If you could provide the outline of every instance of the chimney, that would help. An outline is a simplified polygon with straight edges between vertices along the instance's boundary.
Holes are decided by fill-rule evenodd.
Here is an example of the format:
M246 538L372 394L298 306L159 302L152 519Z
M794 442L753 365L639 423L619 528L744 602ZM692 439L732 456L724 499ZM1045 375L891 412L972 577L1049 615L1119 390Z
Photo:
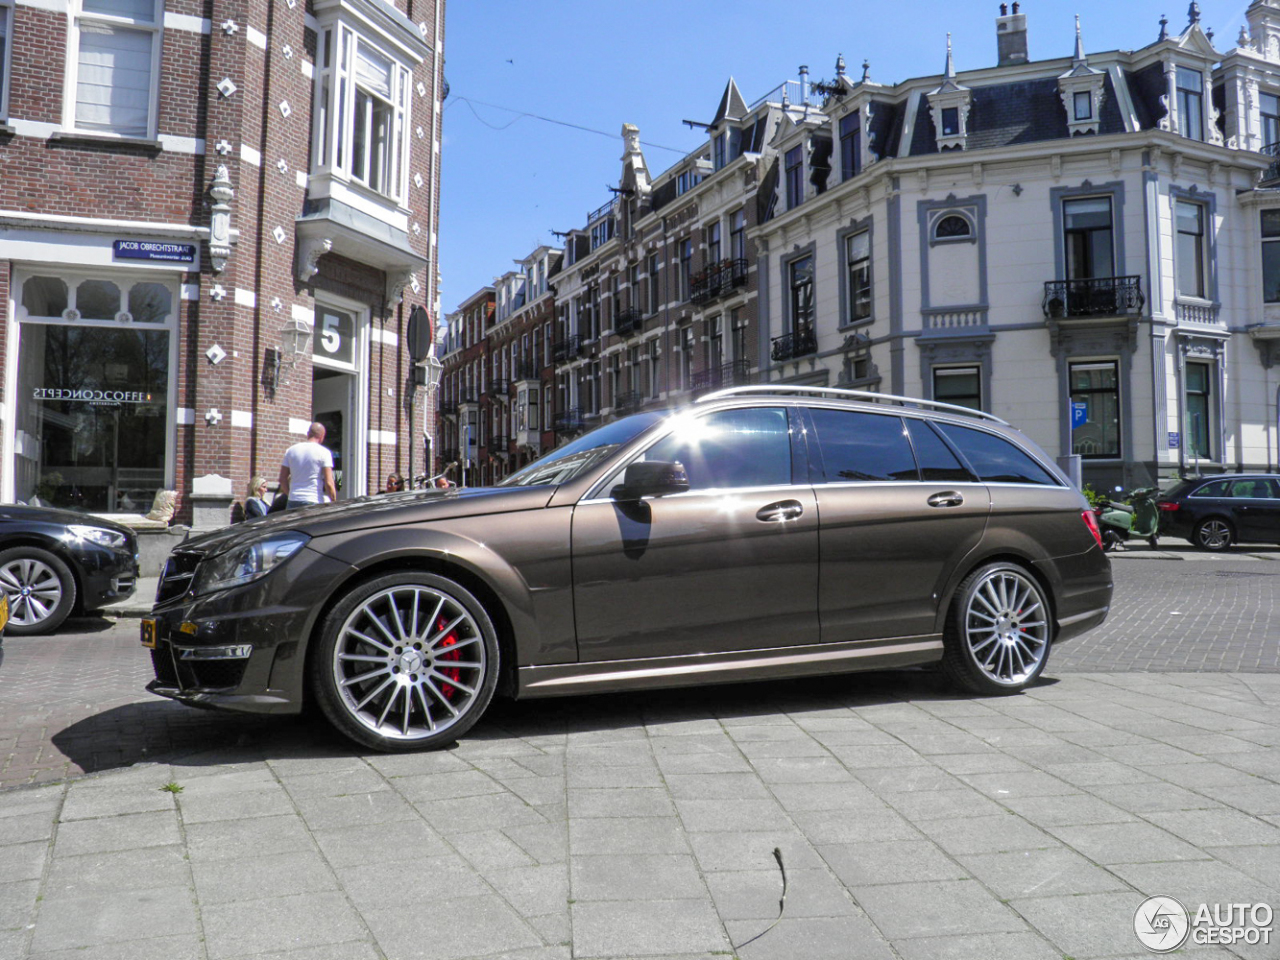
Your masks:
M1026 15L1020 12L1020 3L1014 1L1011 14L1006 14L1006 5L1001 5L1001 14L997 19L998 64L1000 67L1027 63L1028 59L1027 28Z

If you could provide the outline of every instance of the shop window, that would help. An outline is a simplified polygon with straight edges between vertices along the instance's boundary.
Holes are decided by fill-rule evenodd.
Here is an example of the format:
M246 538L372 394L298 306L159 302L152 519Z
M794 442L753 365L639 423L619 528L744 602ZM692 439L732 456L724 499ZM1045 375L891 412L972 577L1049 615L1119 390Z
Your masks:
M1069 370L1072 434L1072 453L1087 459L1102 459L1119 458L1121 454L1120 409L1117 365L1115 361L1071 363Z
M1261 211L1262 260L1263 274L1263 295L1265 303L1280 303L1280 209Z
M121 299L119 287L111 281L99 280L85 280L77 286L76 307L81 320L116 320L121 311Z
M98 513L144 513L169 477L168 445L171 429L169 399L174 290L160 283L38 276L21 279L14 445L12 466L17 500ZM117 323L123 302L138 303L142 322Z
M68 63L74 78L70 86L74 92L67 124L85 132L140 138L155 137L156 84L159 71L163 3L156 0L81 0L78 11L72 22Z

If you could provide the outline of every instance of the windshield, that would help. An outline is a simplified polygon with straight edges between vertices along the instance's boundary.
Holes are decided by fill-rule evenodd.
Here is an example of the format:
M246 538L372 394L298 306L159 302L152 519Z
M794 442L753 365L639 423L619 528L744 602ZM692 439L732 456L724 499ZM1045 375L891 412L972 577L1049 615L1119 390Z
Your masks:
M607 457L614 451L666 416L668 412L650 412L631 416L608 423L556 449L511 476L497 485L502 487L562 484L578 476Z

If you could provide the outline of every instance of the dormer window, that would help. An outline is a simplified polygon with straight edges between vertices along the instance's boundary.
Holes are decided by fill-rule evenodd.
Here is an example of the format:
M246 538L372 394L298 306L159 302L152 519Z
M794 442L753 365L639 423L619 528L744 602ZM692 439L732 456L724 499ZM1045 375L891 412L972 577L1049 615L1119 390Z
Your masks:
M786 152L784 161L785 179L786 205L788 210L795 208L803 201L803 151L801 146L796 146Z
M1280 98L1273 94L1265 93L1259 93L1260 122L1262 145L1265 146L1280 143Z
M967 122L972 100L972 91L957 81L952 55L951 38L948 33L946 65L942 85L927 94L928 101L935 130L937 150L942 151L950 149L965 150L967 135Z
M1183 135L1191 139L1204 141L1203 91L1203 73L1179 65L1176 72L1178 113Z
M942 121L941 128L941 135L945 137L950 137L959 136L960 132L959 115L959 110L956 106L942 109L941 114Z
M861 124L859 111L854 111L840 119L841 180L849 179L861 173Z
M1073 117L1076 122L1091 120L1093 115L1092 106L1092 99L1089 93L1085 91L1078 91L1074 93L1073 102Z
M1090 67L1084 50L1078 15L1076 21L1076 43L1072 69L1058 77L1058 88L1062 104L1066 114L1068 130L1071 136L1097 133L1099 129L1099 116L1106 75L1100 70Z
M713 169L718 170L725 166L727 162L728 144L728 132L726 131L716 135L713 140Z
M695 171L689 170L681 173L677 176L677 196L682 195L687 192L700 183L702 178L700 174Z

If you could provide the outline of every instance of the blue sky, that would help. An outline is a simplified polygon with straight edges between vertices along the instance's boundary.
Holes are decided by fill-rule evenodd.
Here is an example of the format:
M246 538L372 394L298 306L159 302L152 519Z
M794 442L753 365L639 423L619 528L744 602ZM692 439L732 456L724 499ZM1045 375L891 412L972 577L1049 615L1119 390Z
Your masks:
M556 244L551 231L585 226L587 214L608 200L620 173L622 123L638 125L650 169L655 175L701 144L705 134L682 124L683 119L710 121L730 75L749 103L808 65L812 80L832 79L837 55L843 53L849 74L860 77L863 58L870 59L870 78L885 84L942 71L947 31L951 32L958 71L995 65L998 0L892 0L789 4L763 0L651 0L645 3L616 3L603 0L446 0L445 76L450 86L443 122L440 253L442 307L446 313L542 243ZM1161 14L1168 15L1170 33L1180 33L1188 21L1186 0L1025 0L1031 59L1048 59L1073 53L1075 13L1080 15L1086 50L1136 49L1157 39ZM1218 50L1234 47L1248 0L1201 1L1202 27L1214 29ZM562 124L606 132L606 136Z

